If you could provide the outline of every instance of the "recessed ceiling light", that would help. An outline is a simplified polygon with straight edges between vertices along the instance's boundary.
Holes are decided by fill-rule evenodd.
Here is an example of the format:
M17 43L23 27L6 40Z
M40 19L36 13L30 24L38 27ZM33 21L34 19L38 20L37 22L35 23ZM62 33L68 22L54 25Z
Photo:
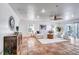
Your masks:
M72 17L74 17L73 13L71 16Z
M47 12L46 11L44 8L40 11L43 13Z
M37 19L39 19L39 16L37 16Z

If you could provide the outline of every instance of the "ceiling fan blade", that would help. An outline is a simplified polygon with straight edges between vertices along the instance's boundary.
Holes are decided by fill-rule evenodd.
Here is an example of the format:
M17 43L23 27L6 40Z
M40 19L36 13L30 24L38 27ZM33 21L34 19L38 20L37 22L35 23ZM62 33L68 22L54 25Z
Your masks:
M50 19L53 20L59 20L64 19L60 16L54 15L53 17L51 14Z

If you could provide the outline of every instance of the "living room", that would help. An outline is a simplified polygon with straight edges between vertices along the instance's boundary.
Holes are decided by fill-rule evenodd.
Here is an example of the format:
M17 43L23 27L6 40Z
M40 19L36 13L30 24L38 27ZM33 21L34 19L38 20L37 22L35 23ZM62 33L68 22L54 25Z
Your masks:
M0 54L7 55L7 54L10 55L66 55L64 54L68 55L72 55L74 54L78 55L79 54L79 50L76 49L79 49L79 20L78 22L79 17L78 16L79 4L71 3L3 3L1 4L0 5L1 10L0 13L1 13L0 16L0 46L1 44L0 49ZM75 10L76 8L76 12Z

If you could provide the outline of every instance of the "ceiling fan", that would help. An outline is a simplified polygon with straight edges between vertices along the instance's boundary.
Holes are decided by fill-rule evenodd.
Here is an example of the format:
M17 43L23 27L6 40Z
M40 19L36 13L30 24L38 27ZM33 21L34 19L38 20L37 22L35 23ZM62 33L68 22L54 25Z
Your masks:
M49 16L50 20L60 20L64 18L60 17L62 16L58 14L58 9L59 5L54 6L56 7L56 11L55 11L53 16L52 14Z
M50 16L50 20L62 20L63 18L59 15L50 15L49 18Z

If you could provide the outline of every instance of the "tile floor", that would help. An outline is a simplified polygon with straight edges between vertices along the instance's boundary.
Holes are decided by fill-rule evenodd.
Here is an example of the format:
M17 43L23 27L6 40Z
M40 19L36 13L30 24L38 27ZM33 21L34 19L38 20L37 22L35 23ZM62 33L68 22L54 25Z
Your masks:
M39 43L39 41L38 41L35 39L34 38L35 44L34 46L30 47L29 49L28 47L27 54L30 55L79 55L79 45L71 44L69 41L57 43L55 44L43 44ZM37 43L38 43L40 44L36 44ZM33 40L32 38L31 40ZM30 39L29 38L29 40L30 40ZM36 42L36 41L37 41L37 42Z
M79 55L79 46L70 44L69 42L61 42L63 43L59 43L48 45L49 44L44 45L40 45L32 47L31 51L28 52L28 54L33 55Z

